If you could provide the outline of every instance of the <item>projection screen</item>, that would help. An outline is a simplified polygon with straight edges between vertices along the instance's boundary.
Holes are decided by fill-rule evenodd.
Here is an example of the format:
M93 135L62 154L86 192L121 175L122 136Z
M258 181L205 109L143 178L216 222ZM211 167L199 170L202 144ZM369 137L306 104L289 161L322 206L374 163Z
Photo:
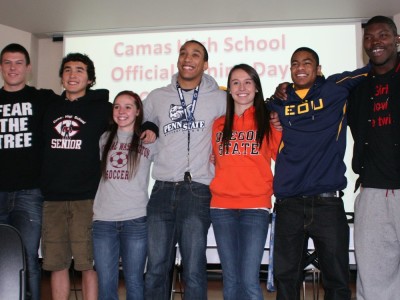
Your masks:
M110 90L110 102L119 91L126 89L136 91L144 100L149 92L155 88L169 84L171 77L177 70L176 63L180 46L187 40L194 39L202 42L209 51L209 67L206 72L214 77L221 86L226 86L227 76L231 67L239 63L246 63L252 65L259 73L262 83L265 96L270 96L279 82L290 81L290 58L293 51L299 47L306 46L314 49L319 55L323 73L327 76L331 74L354 69L361 66L362 57L360 48L361 34L361 24L357 22L344 23L340 22L331 24L247 25L236 25L229 27L200 27L164 29L144 29L128 32L82 35L70 35L64 36L64 53L79 52L87 54L94 61L96 69L97 83L94 88L106 88ZM346 157L348 185L344 198L346 211L353 211L353 204L355 197L353 190L356 177L351 171L350 165L352 146L351 136L349 132Z

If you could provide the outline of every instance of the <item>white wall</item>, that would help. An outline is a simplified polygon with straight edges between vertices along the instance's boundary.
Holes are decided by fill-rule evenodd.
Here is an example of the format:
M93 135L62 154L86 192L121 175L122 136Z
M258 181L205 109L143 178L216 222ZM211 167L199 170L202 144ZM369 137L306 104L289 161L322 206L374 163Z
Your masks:
M393 20L394 18L394 22L395 22L398 29L398 34L400 31L400 13L395 15L394 14Z
M56 93L60 93L62 89L60 79L58 75L59 67L61 63L63 56L63 42L54 42L49 38L44 39L38 39L38 68L39 72L37 74L37 87L42 88L53 89Z
M27 84L41 88L47 88L52 89L57 93L61 92L61 87L58 75L58 70L63 54L63 42L53 42L51 38L39 39L30 33L0 24L0 49L3 49L7 45L11 43L18 43L22 45L26 48L30 55L32 67L32 71ZM0 86L3 86L3 81L0 75Z
M18 43L22 45L26 48L30 55L32 66L32 74L29 79L29 84L36 85L36 76L35 76L37 69L37 40L31 33L23 31L10 27L0 24L0 49L2 49L6 46L11 43ZM3 86L3 81L0 75L0 86Z

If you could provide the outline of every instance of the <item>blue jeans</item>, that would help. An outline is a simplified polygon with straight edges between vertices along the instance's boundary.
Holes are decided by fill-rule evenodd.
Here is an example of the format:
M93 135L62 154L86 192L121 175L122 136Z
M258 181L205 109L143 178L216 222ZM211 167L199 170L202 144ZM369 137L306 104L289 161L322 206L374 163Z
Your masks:
M211 219L217 244L217 248L221 263L223 275L223 289L224 299L229 300L239 300L243 299L254 300L262 300L263 296L260 284L259 273L268 231L269 221L269 213L267 210L255 209L211 209Z
M39 262L38 252L41 234L42 214L43 197L39 189L31 189L29 190L22 190L10 192L0 192L0 223L4 224L8 224L14 227L20 232L26 252L27 266L27 277L28 281L27 290L30 294L32 300L40 300L40 290L41 270Z
M118 300L119 259L121 257L126 290L126 300L140 300L144 299L144 269L146 260L147 234L146 217L140 218L123 221L93 221L93 240L95 267L98 275L99 291L99 299L114 300Z
M325 294L324 300L350 300L351 294L349 287L349 228L342 199L334 197L297 197L280 199L275 202L276 213L274 262L275 278L277 282L277 300L293 300L300 299L300 285L302 281L306 254L309 236L313 239L314 245L317 252Z
M169 299L169 292L171 288L170 272L173 265L176 241L177 242L182 256L183 272L183 278L185 285L184 295L185 299L196 300L207 299L206 249L207 243L207 235L210 224L209 208L211 196L209 186L195 182L189 183L181 182L177 183L156 181L147 207L148 227L148 261L145 284L145 294L147 300L163 300Z

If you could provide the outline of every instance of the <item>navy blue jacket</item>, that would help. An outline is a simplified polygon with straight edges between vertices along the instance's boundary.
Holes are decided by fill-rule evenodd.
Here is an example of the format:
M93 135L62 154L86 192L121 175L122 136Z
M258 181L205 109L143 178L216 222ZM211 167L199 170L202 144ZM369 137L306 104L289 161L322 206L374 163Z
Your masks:
M327 192L331 192L344 189L348 183L345 176L346 167L343 160L346 146L346 128L347 124L346 113L347 98L351 90L365 78L370 67L368 66L361 69L331 76L326 79L322 76L318 76L315 82L308 92L305 98L301 99L296 93L292 84L287 88L288 100L272 99L268 102L269 108L278 113L283 129L282 141L276 161L274 183L274 192L277 199L302 195L309 196Z

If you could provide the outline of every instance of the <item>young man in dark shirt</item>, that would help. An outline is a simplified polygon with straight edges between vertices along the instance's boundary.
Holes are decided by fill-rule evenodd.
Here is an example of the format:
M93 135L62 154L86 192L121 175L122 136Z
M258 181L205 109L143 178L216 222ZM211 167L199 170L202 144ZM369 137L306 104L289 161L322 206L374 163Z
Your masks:
M357 300L363 300L376 299L389 300L398 298L398 288L400 284L400 217L400 101L400 59L397 51L400 41L395 23L389 18L382 16L375 16L368 21L364 29L363 43L364 49L369 58L372 68L366 81L359 85L349 98L349 124L354 140L354 149L352 165L354 172L358 174L357 188L361 185L361 190L355 201L354 241L357 264Z
M93 268L92 229L93 202L98 186L101 174L99 141L102 134L107 130L111 120L112 105L108 100L108 90L101 89L95 90L91 89L96 80L94 64L89 57L80 53L70 53L63 59L59 73L62 84L65 90L59 98L50 105L45 115L43 123L44 157L42 175L42 189L44 197L42 238L43 268L52 272L51 283L53 299L68 299L70 289L69 272L71 261L73 256L75 269L82 272L82 283L83 299L98 299L97 282L97 275ZM155 141L155 134L147 130L147 138L152 134Z
M42 239L43 268L51 272L52 299L68 299L70 290L69 269L73 256L75 269L82 272L82 290L84 299L97 299L97 276L93 268L93 256L91 228L93 211L92 207L100 176L99 141L100 137L108 127L111 114L111 104L108 100L108 90L90 90L96 81L94 64L88 56L78 53L72 53L63 58L59 73L65 91L58 99L51 104L45 115L43 124L44 146L44 155L42 175L42 189L44 197Z
M35 300L40 300L40 285L41 273L38 255L38 251L41 233L42 211L43 198L40 190L41 146L42 118L49 101L56 96L51 90L38 90L25 84L31 69L30 58L28 52L21 44L9 44L1 51L0 68L5 85L0 89L0 218L0 222L14 226L20 233L25 247L27 260L28 298Z

